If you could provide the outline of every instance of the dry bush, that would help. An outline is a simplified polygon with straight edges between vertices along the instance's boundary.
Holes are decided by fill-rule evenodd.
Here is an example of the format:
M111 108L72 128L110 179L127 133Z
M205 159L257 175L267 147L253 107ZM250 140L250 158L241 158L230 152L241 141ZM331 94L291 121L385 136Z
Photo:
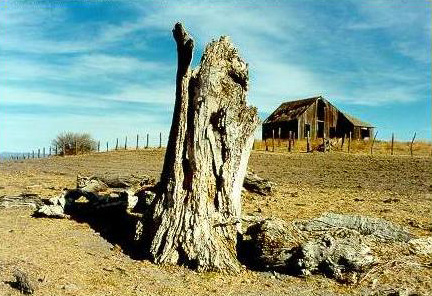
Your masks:
M96 141L92 138L90 134L86 133L82 133L66 132L67 133L62 133L57 136L52 142L53 147L58 147L59 155L69 155L87 153L91 152L96 150Z

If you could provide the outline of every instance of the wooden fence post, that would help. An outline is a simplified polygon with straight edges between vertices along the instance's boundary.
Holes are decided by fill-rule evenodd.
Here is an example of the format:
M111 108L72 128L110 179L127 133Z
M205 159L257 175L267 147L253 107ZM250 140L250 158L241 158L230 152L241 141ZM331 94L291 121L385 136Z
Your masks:
M30 152L28 152L27 157L27 159L30 159Z
M370 150L372 156L373 153L373 149L374 143L378 132L377 130L371 144L371 149Z
M391 155L395 154L394 153L394 133L392 133L391 148Z
M40 158L40 149L38 147L38 151L37 158Z
M146 139L146 147L144 148L149 148L149 135L147 132Z
M58 155L58 145L56 145L55 148L55 155Z
M34 160L35 156L35 153L33 149L32 153L32 157Z
M126 135L125 140L124 149L127 150L127 137Z
M308 154L311 150L310 143L310 133L308 130L307 135L307 145L306 149L307 147L307 149Z
M415 132L410 145L410 153L412 157L413 155L413 144L416 136L416 132Z
M351 144L352 138L352 133L350 130L349 134L348 143L348 153L350 153Z
M100 152L100 141L98 141L97 150L97 152Z
M106 145L106 150L108 153L109 149L109 143L107 140Z
M137 134L136 137L136 150L138 150L139 146L139 134Z
M292 131L289 131L288 140L288 151L291 152L292 148L291 144L292 138Z
M45 147L43 147L43 152L42 156L44 159L46 155L45 151Z
M162 134L160 131L159 138L159 148L162 148Z
M118 138L116 138L116 143L115 150L118 150Z
M51 156L52 150L51 145L49 148L49 156Z
M276 151L275 150L275 131L273 128L272 133L272 152Z

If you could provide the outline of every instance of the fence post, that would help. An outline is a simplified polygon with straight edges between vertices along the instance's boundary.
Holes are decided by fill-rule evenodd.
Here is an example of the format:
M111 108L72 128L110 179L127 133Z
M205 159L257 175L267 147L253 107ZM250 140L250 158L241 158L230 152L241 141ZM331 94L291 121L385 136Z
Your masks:
M324 131L323 136L323 151L325 154L326 151L326 147L327 149L326 144L326 135Z
M107 140L106 145L106 150L108 153L109 149L109 143Z
M38 151L37 158L40 158L40 149L38 147Z
M348 143L348 153L350 153L351 144L352 138L352 133L350 130L349 134Z
M394 153L394 133L392 133L391 148L391 155L395 154Z
M415 132L410 145L410 153L412 157L413 155L413 144L416 136L416 132Z
M273 128L272 133L272 152L276 151L275 150L275 131Z
M373 153L373 149L374 143L378 132L377 130L371 144L371 156Z
M291 152L292 148L291 144L292 138L292 131L289 131L288 140L288 151Z
M160 131L159 138L159 148L162 148L162 134Z
M49 155L47 156L51 156L52 149L50 145L49 150Z
M125 140L124 149L127 150L127 137L126 135Z
M116 138L116 145L115 150L118 150L118 138Z
M138 150L139 146L139 134L137 134L136 137L136 150Z
M146 139L146 147L144 148L149 148L149 135L147 132Z
M278 147L280 147L281 141L281 127L279 127L278 130Z
M97 150L97 152L100 152L100 141L98 141Z
M55 155L58 155L58 146L56 143L55 150Z
M28 152L27 157L27 159L30 159L30 152Z

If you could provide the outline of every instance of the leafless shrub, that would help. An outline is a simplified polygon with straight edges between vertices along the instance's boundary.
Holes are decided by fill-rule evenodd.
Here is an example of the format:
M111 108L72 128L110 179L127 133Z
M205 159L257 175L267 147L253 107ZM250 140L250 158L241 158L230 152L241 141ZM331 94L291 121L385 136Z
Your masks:
M52 146L57 147L60 155L69 155L87 153L96 150L96 141L92 138L90 134L86 133L65 132L60 134L52 141Z

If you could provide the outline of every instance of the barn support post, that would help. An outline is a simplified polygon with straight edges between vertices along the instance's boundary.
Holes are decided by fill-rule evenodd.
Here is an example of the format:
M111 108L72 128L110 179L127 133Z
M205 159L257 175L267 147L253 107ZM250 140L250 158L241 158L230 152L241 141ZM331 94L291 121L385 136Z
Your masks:
M413 144L416 137L416 132L415 132L410 145L410 154L413 158Z
M350 130L349 134L348 143L348 153L350 153L352 138L352 133Z
M292 148L291 144L292 138L292 131L289 131L288 142L288 151L291 152Z
M307 146L306 149L308 154L311 150L310 143L310 133L308 130L306 139L307 141Z
M370 150L371 156L373 153L373 149L374 143L378 132L377 130L372 141Z
M281 143L281 129L279 126L278 131L278 147L280 147Z
M343 148L345 140L345 134L342 135L341 152L342 150L343 152Z
M276 151L275 150L275 131L273 128L272 133L272 152Z
M392 133L391 148L391 155L395 154L394 153L394 133Z

